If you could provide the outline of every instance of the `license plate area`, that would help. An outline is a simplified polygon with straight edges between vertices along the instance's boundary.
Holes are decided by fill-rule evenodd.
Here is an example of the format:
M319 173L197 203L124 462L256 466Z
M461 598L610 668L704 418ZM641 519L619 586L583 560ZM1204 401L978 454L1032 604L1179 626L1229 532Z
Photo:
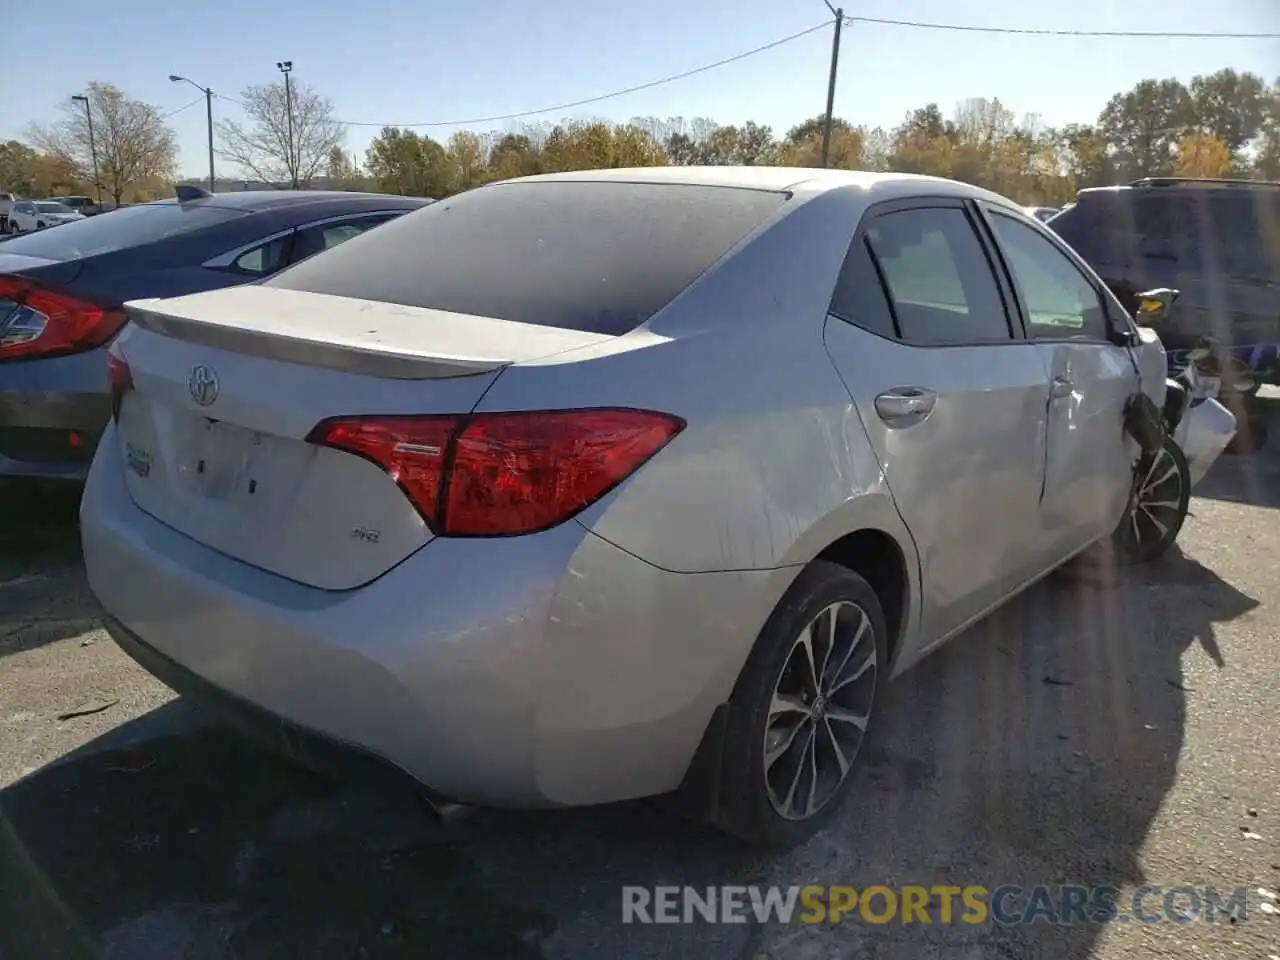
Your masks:
M258 495L261 481L259 468L268 438L257 432L221 421L185 415L174 417L175 480L190 493L209 500L222 501L247 499Z

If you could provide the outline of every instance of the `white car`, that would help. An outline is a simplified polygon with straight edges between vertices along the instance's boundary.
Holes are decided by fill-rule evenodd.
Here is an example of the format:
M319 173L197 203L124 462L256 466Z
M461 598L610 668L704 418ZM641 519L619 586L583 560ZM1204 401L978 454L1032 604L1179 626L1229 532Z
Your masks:
M1024 208L1025 213L1043 223L1047 222L1061 210L1057 207L1047 206L1029 206Z
M11 233L29 232L70 222L85 219L84 215L59 202L43 200L24 200L15 202L9 216L9 229Z

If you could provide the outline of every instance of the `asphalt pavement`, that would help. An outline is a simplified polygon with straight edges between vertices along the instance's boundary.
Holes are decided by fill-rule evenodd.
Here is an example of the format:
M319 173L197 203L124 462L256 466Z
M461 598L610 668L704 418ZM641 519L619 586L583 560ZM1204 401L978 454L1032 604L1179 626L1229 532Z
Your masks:
M781 857L755 854L709 830L681 821L652 801L538 815L484 810L442 825L407 791L325 781L255 749L215 725L134 666L101 632L78 558L73 497L36 502L0 489L0 959L101 957L119 960L246 958L669 958L826 960L976 958L1280 960L1280 917L1267 906L1280 886L1280 557L1280 442L1250 456L1225 458L1203 483L1175 555L1141 569L1055 575L894 683L853 795L829 830ZM978 927L887 924L623 924L623 885L944 885L1095 884L1132 891L1145 885L1248 890L1248 913L1234 922L1084 923Z

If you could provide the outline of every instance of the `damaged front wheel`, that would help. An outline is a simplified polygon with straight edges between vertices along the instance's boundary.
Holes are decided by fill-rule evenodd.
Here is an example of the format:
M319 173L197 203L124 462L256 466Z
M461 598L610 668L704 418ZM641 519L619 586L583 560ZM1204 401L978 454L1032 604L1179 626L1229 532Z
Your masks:
M1119 563L1132 564L1154 561L1166 553L1177 539L1188 512L1191 484L1189 466L1184 453L1171 437L1166 437L1162 445L1151 454L1142 458L1136 468L1134 490L1128 511L1112 538Z

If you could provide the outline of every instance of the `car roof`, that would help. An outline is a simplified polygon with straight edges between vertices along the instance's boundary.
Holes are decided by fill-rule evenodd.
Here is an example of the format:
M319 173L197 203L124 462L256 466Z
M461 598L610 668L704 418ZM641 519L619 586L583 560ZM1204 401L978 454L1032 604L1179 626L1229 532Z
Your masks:
M425 205L431 202L430 198L385 194L328 190L263 190L213 194L185 201L184 206L209 206L236 210L244 212L255 212L341 200L376 199L386 201L393 207L411 208ZM175 197L152 203L171 204L179 202Z
M1144 196L1153 195L1166 196L1217 194L1225 193L1235 195L1242 193L1273 192L1280 191L1280 182L1231 179L1216 179L1163 177L1136 180L1129 183L1080 189L1077 193L1078 197L1133 196Z
M677 166L625 168L575 171L531 176L492 184L480 189L499 186L503 183L564 182L608 182L670 184L717 187L732 187L813 195L851 187L878 201L928 194L987 200L1020 211L1024 208L1007 198L973 185L943 178L905 173L826 169L761 165L757 166Z

